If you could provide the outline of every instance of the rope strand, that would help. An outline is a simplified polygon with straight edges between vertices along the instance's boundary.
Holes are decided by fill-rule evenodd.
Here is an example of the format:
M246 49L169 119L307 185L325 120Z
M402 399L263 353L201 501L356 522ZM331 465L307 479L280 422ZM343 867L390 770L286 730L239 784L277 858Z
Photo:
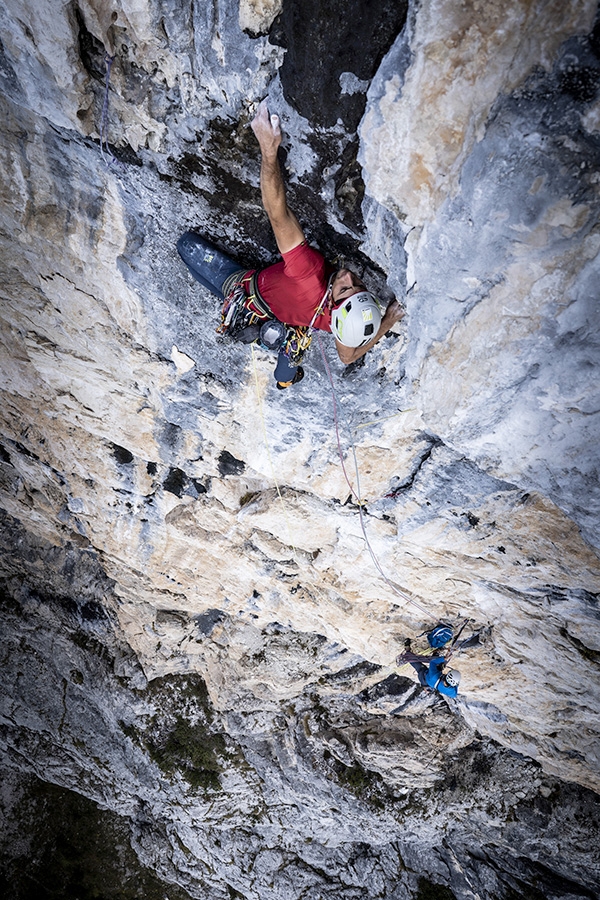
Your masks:
M297 555L297 550L293 542L291 535L290 523L288 518L286 505L278 483L268 441L262 401L258 377L254 344L251 344L251 350L257 403L262 429L264 442L271 470L273 480L275 484L277 494L281 503L288 534L288 542L292 549L294 554Z
M338 447L338 452L345 478L353 495L357 498L361 528L365 542L373 563L383 579L398 596L415 607L429 619L433 618L427 609L415 600L407 595L402 589L389 579L375 554L367 535L363 512L363 504L360 494L360 479L355 445L351 435L351 431L346 420L346 425L348 430L350 444L354 460L357 491L353 489L346 472L340 438L337 413L339 402L336 393L332 375L320 336L317 332L317 338L320 350L329 379L333 401L334 417Z
M110 75L115 56L104 55L106 66L105 87L103 105L99 133L100 131L100 148L101 154L107 168L116 164L118 167L125 168L123 163L115 157L110 149L107 138L108 124L109 89Z

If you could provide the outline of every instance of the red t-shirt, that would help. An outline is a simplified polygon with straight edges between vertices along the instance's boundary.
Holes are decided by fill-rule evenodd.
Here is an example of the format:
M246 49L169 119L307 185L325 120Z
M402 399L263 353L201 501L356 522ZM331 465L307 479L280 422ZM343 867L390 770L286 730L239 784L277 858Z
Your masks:
M329 269L321 253L304 242L290 251L282 255L282 261L271 266L259 273L258 280L258 289L275 316L284 324L308 326L327 289ZM313 327L327 331L331 331L331 310L325 308L313 323Z

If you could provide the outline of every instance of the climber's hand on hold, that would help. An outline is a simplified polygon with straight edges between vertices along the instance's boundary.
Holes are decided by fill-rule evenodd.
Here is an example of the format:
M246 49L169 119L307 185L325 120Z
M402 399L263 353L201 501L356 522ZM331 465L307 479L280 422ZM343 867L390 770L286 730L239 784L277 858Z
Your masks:
M260 146L262 157L271 160L276 159L278 149L282 138L279 117L274 114L269 114L266 98L260 103L256 115L250 124Z
M336 338L336 348L339 357L344 365L349 365L363 356L378 343L391 328L394 324L402 319L405 314L403 309L397 300L392 300L388 306L384 314L377 332L375 336L366 344L356 348L348 347L342 344Z
M290 251L305 241L303 230L292 210L288 207L285 189L277 152L281 142L281 132L278 115L269 115L266 98L261 103L251 125L259 143L261 152L261 165L260 180L262 201L272 227L280 253L283 254Z
M405 314L405 311L397 300L393 300L388 306L382 320L382 326L386 332L395 324L403 318Z

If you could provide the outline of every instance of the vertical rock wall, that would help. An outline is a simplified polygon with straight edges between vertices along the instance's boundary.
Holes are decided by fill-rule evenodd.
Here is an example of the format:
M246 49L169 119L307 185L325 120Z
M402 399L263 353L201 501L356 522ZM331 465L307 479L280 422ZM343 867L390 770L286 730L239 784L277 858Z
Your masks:
M600 884L594 853L599 779L597 378L598 318L598 39L594 2L423 3L173 2L7 2L0 13L2 106L0 351L3 379L1 419L2 599L7 630L1 747L8 777L2 808L10 819L24 796L19 771L77 791L125 817L137 855L163 878L199 897L427 897L432 885L457 897L593 896ZM195 227L238 258L256 265L275 260L275 245L259 201L257 148L249 126L255 102L266 94L283 119L289 199L310 237L329 255L354 259L371 285L406 302L407 318L363 363L344 371L328 338L314 343L305 380L290 392L274 391L271 355L215 337L218 309L180 264L173 246L182 230ZM481 647L461 654L462 692L451 706L419 689L408 671L389 668L404 639L442 617L458 624L466 616L481 633Z
M595 119L598 72L597 37L568 39L571 34L592 29L595 4L516 4L505 6L453 5L450 18L440 18L438 4L425 4L409 33L400 36L370 89L371 103L362 126L368 194L399 217L409 233L409 309L411 316L407 369L419 383L421 404L429 426L446 442L488 471L548 495L582 526L587 540L597 547L598 496L597 457L594 446L596 400L595 368L598 358L598 143ZM427 113L414 117L417 107Z

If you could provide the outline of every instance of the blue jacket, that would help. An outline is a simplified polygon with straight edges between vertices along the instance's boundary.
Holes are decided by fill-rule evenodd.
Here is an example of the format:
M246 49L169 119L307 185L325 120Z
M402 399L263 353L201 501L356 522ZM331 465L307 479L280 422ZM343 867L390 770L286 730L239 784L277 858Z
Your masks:
M429 665L425 678L427 686L435 690L444 695L451 697L456 697L459 689L455 686L447 686L443 679L442 672L445 662L444 656L439 657L433 657Z

